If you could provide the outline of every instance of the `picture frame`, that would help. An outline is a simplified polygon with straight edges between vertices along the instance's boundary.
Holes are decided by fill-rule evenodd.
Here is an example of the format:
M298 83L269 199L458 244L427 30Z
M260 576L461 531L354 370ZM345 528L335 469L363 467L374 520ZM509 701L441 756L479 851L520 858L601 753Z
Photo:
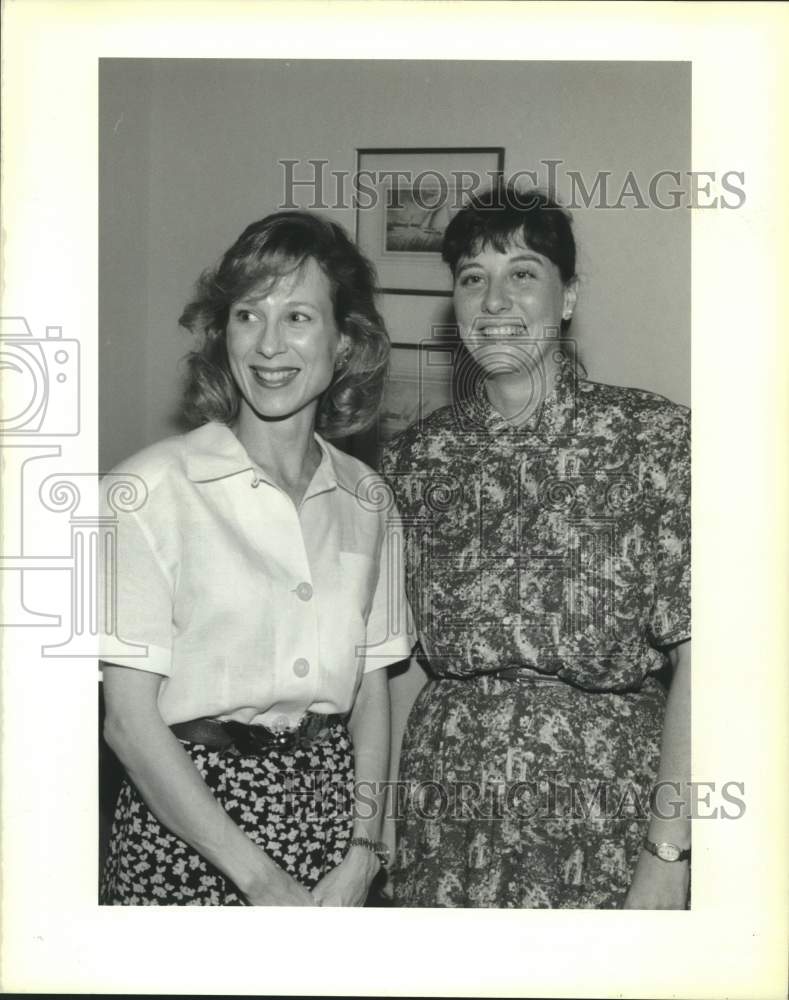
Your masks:
M455 316L451 298L434 294L420 294L405 291L401 292L384 292L379 296L378 305L393 346L402 347L415 346L448 336L450 331L456 330Z
M451 296L451 276L441 257L441 244L446 226L472 193L484 190L504 174L504 147L357 148L356 181L356 242L377 268L382 293L398 294Z

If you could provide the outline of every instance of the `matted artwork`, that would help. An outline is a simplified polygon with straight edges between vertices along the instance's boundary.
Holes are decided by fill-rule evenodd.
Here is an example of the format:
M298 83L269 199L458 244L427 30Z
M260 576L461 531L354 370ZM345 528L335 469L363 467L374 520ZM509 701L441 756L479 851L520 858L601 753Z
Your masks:
M452 293L449 271L441 260L441 245L446 227L471 194L488 188L504 171L504 147L475 147L471 148L358 149L357 154L357 189L356 238L360 247L376 266L383 291L396 294L429 294L447 296Z

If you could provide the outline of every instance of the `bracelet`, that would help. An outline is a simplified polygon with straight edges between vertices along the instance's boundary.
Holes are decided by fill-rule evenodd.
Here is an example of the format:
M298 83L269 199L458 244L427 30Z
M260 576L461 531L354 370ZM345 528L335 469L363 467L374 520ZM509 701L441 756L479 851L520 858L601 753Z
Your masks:
M357 846L362 847L374 853L383 867L388 866L390 859L390 852L388 847L384 842L362 837L355 837L350 840L349 847Z

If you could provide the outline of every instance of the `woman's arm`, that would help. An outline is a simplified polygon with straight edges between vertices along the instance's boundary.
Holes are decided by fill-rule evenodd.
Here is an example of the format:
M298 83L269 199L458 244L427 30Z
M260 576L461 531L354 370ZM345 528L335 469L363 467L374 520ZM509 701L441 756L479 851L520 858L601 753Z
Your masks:
M162 679L160 675L137 669L103 664L106 715L104 729L105 738L126 769L130 778L151 810L165 827L186 842L236 884L252 905L315 905L312 896L253 843L230 818L205 784L187 753L162 719L157 706L157 695Z
M655 801L660 815L652 814L647 835L654 843L669 842L681 848L689 848L691 843L690 810L690 704L691 644L688 640L671 649L668 655L675 670L667 700L661 747L658 787L667 782ZM689 885L689 861L664 862L643 848L623 907L635 909L685 909Z
M381 834L388 763L390 731L390 711L387 669L381 668L364 674L351 716L349 726L354 748L356 814L354 819L353 836L378 841ZM313 890L313 895L320 906L360 906L364 904L372 881L381 865L373 852L363 847L354 846L350 848L344 860L323 878Z

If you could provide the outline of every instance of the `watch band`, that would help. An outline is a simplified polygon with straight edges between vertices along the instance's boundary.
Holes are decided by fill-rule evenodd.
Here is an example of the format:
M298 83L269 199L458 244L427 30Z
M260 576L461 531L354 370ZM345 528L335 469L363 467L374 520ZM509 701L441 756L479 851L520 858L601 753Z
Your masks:
M667 842L656 843L645 837L643 844L644 848L656 857L665 862L669 863L687 860L691 857L691 848L682 849L674 844Z
M349 843L349 847L359 846L364 848L375 854L383 867L387 867L390 860L390 851L388 847L384 842L362 837L353 837Z

